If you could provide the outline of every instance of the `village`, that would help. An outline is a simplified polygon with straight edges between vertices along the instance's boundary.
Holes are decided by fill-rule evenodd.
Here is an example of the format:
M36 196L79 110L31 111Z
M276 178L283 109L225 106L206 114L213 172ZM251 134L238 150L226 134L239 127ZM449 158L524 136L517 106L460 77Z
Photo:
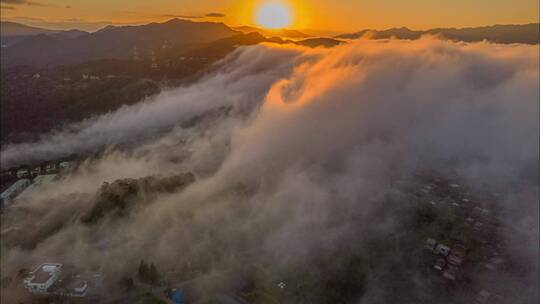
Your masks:
M508 259L505 255L507 228L500 224L499 218L504 211L486 201L497 197L497 193L486 196L476 195L460 184L434 177L430 174L421 171L411 180L397 180L394 186L400 192L404 200L415 200L413 220L408 228L395 242L406 248L411 245L407 240L416 239L420 259L420 272L438 282L440 288L459 294L458 298L472 304L489 304L505 303L505 291L498 290L499 286L487 284L481 285L471 283L477 273L496 275L507 270ZM56 261L44 261L27 274L21 282L28 292L37 296L52 296L87 303L95 301L97 288L101 290L106 279L103 274L86 272ZM179 274L177 270L159 271L153 265L139 266L138 275L126 278L123 282L128 291L130 302L124 299L113 299L106 303L137 303L141 299L150 299L162 301L157 303L203 303L189 291L200 280L208 280L207 276ZM217 303L238 304L259 303L261 298L270 299L268 303L277 303L290 299L298 285L293 278L277 277L270 266L251 264L244 267L255 269L258 277L264 282L255 284L250 276L235 277L237 282L230 288L216 292ZM25 166L2 172L3 182L10 181L7 189L2 192L2 209L9 208L32 193L62 177L69 178L69 174L77 168L77 161L73 159L55 161L33 166ZM216 273L214 280L230 279L229 273ZM246 253L246 260L255 253ZM150 268L154 272L148 280Z
M73 162L68 160L64 160L56 162L49 162L42 165L24 166L0 172L2 188L2 192L0 195L0 206L2 209L7 207L16 202L17 199L21 199L29 195L41 187L53 182L60 177L69 173L73 166Z

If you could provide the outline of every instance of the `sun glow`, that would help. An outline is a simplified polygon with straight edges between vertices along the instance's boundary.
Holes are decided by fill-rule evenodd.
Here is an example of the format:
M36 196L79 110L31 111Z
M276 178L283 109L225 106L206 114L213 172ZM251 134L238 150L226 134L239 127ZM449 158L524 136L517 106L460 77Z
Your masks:
M257 24L263 27L270 29L279 29L284 28L290 26L292 22L292 18L291 9L287 5L280 3L273 2L271 3L266 3L260 6L257 10L256 16L256 20Z

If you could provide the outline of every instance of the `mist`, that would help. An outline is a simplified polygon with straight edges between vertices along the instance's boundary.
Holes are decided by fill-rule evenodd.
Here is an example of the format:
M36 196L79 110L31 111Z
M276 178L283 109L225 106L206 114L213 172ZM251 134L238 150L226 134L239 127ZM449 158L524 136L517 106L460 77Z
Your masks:
M398 293L405 304L430 299L431 282L405 260L410 252L386 253L373 257L372 246L398 235L414 207L411 197L395 181L415 184L414 175L420 170L460 184L471 192L497 194L491 206L505 209L501 221L512 231L509 255L524 263L528 271L520 277L500 276L500 286L535 286L529 292L515 295L508 303L531 303L538 300L539 64L539 46L480 43L456 43L425 36L419 40L360 40L325 50L267 44L240 48L217 64L214 71L195 84L166 91L139 104L81 122L43 136L39 141L2 147L1 160L3 167L79 154L101 153L83 162L76 171L9 209L2 224L2 264L7 274L44 261L56 261L104 273L111 279L133 274L141 259L154 262L163 271L190 273L197 269L205 274L222 273L246 264L271 265L277 277L300 281L296 274L324 275L308 268L339 256L356 255L370 261L363 295L350 295L358 303L385 303L383 294ZM173 191L150 193L146 190L129 199L131 207L119 216L112 212L89 224L81 221L102 198L102 183L128 178L165 177L186 172L194 173L195 182ZM407 270L406 286L391 276L397 264ZM339 262L328 262L328 273L343 271ZM479 287L486 280L482 272L474 280Z

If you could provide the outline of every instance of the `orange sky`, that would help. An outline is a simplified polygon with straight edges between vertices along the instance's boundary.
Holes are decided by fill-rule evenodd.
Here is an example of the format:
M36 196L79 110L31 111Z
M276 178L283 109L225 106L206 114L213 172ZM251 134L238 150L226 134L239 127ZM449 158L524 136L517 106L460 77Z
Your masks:
M83 28L89 30L96 29L111 23L120 24L143 23L166 20L176 16L202 17L210 13L224 14L224 17L212 17L196 18L192 20L208 20L224 22L231 25L252 24L255 10L262 3L276 1L285 3L292 8L294 19L293 27L299 29L323 29L339 31L352 31L368 28L380 29L399 26L406 26L416 29L423 29L433 27L458 27L483 25L538 22L539 14L539 0L463 0L444 1L436 0L288 0L113 0L1 0L1 12L2 20L9 20L54 28Z

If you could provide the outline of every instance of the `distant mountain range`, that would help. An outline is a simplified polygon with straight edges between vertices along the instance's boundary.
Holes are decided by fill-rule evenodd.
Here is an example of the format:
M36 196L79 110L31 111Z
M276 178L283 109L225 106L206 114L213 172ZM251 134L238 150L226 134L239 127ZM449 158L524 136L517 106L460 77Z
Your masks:
M381 39L393 37L401 39L416 39L426 34L437 35L449 39L469 42L487 40L499 43L520 43L535 44L539 43L539 24L513 25L500 25L462 29L444 28L416 31L404 27L385 30L364 30L354 33L340 35L333 38L325 38L311 37L303 32L288 29L273 31L246 26L232 28L222 23L198 22L182 19L173 19L163 23L153 23L136 26L108 26L96 32L92 33L77 30L59 31L43 29L10 22L1 22L1 38L2 42L1 63L3 68L15 66L51 67L76 64L105 59L130 59L134 57L149 58L152 53L168 53L175 55L200 48L211 49L224 44L223 39L230 38L234 40L282 43L293 43L310 47L330 47L343 43L342 39L355 39L361 37L368 37L372 39ZM242 34L249 35L245 37L237 36ZM255 32L260 36L252 36Z
M142 56L148 56L151 52L166 48L173 48L186 47L209 42L234 35L239 33L221 23L198 22L176 19L163 23L155 23L139 26L109 26L99 31L83 35L76 35L72 38L58 37L58 33L52 33L47 32L29 36L18 42L2 48L2 66L24 65L45 67L50 66L76 64L88 61L103 59L122 59L131 58L135 52Z
M540 23L532 23L521 25L499 25L478 27L460 28L438 28L426 30L412 30L405 27L382 30L376 30L368 29L353 33L339 35L335 38L342 39L356 39L364 36L371 39L384 39L394 37L400 39L417 39L424 35L435 35L443 37L447 39L467 42L471 42L487 40L491 42L500 43L513 43L538 44L540 39Z
M266 30L255 27L249 26L241 26L240 27L236 27L232 28L243 33L249 33L256 32L266 37L276 37L294 39L303 39L313 37L297 30L284 29L280 30Z
M15 44L31 36L44 35L57 39L70 39L89 34L89 33L84 31L78 30L65 30L67 31L52 30L29 26L13 22L6 21L2 21L0 24L0 33L1 43L2 47L7 47Z
M152 53L160 56L168 54L172 56L178 56L187 52L198 52L202 54L207 51L219 52L218 47L231 51L234 45L253 44L264 42L282 43L292 43L312 47L322 46L327 47L338 45L341 41L331 38L305 38L310 36L295 30L287 30L271 31L250 27L231 28L222 23L197 22L181 19L173 19L164 23L154 23L136 26L108 26L94 33L90 33L79 31L55 31L36 28L10 22L6 28L3 25L2 40L13 39L3 45L1 56L2 67L22 66L45 67L53 67L63 65L71 65L106 59L131 59L135 56L142 58L150 58Z
M2 37L15 36L26 36L42 34L54 34L59 32L59 31L44 29L30 26L13 22L3 21L0 24L0 34Z

